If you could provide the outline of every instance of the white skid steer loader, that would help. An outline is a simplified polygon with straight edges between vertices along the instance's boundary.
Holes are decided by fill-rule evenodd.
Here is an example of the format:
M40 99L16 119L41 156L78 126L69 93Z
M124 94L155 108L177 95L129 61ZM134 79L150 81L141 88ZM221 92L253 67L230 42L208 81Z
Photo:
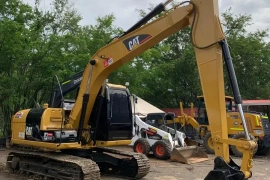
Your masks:
M165 123L165 117L163 114L163 124L158 123L161 121L154 119L150 119L146 118L146 123L137 115L133 115L133 125L134 123L133 132L133 137L130 146L134 146L133 147L134 152L142 153L148 156L151 151L157 159L167 160L167 159L178 162L186 164L191 164L199 162L208 160L208 155L197 146L197 142L187 138L185 134L172 128L168 127ZM136 102L136 98L133 98L135 104Z

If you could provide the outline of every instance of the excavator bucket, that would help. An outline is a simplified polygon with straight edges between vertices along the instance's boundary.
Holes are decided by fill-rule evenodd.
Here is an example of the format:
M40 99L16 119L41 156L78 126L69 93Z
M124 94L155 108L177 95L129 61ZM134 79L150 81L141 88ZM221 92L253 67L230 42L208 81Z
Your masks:
M199 148L196 141L191 140L187 138L185 140L187 146L183 147L176 148L174 147L172 151L170 160L173 161L182 163L187 164L192 164L204 161L206 161L209 159L206 153Z

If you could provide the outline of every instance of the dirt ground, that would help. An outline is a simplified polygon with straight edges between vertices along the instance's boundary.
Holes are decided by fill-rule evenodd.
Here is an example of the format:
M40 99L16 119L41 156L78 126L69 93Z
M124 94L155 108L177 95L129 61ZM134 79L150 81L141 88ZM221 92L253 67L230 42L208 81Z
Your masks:
M203 180L209 171L213 169L214 155L208 155L210 160L190 165L174 162L164 161L158 160L152 157L149 157L150 161L151 168L149 174L142 180ZM252 170L253 176L250 180L258 180L256 179L265 180L270 180L270 155L266 157L260 157L256 156L253 160L253 166ZM9 151L6 149L0 149L0 179L12 180L28 180L26 178L19 175L13 174L9 174L5 169L5 165L6 157ZM103 176L102 177L103 180L115 180L120 178L118 178ZM116 147L116 149L120 149L127 150L131 151L132 149L128 147ZM237 164L241 164L241 159L233 157L233 158ZM28 179L29 180L34 180L32 179Z

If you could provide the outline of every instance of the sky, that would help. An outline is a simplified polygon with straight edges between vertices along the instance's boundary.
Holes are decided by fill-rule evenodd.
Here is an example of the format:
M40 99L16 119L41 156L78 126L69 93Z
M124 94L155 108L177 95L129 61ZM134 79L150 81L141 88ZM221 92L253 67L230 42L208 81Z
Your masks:
M74 4L76 8L83 18L83 20L79 23L82 25L88 25L95 24L97 17L113 13L116 18L114 25L120 27L125 31L139 20L139 14L135 9L142 9L147 11L150 4L157 4L166 0L70 0L70 2ZM253 25L248 28L249 31L254 31L258 29L270 29L270 0L219 0L220 13L225 11L231 7L234 14L246 14L251 15ZM41 0L41 4L43 8L48 10L51 0ZM23 1L32 5L34 4L35 0L23 0ZM179 0L175 0L175 2L179 2Z

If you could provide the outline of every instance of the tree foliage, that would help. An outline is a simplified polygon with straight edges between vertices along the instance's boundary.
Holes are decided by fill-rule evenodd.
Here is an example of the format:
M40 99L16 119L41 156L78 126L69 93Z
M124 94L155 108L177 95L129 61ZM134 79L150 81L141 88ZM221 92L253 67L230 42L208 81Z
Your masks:
M95 25L84 26L80 26L79 22L82 18L67 0L53 0L51 11L42 11L39 5L39 1L36 1L35 7L31 7L18 0L3 0L0 4L0 62L1 66L0 73L0 105L1 111L0 122L3 124L1 132L5 132L9 128L11 116L20 109L30 108L35 106L36 102L43 103L48 101L51 89L53 76L57 75L60 80L77 72L83 70L91 55L110 40L112 35L116 34L122 30L113 26L114 16L110 14L104 17L98 17Z

